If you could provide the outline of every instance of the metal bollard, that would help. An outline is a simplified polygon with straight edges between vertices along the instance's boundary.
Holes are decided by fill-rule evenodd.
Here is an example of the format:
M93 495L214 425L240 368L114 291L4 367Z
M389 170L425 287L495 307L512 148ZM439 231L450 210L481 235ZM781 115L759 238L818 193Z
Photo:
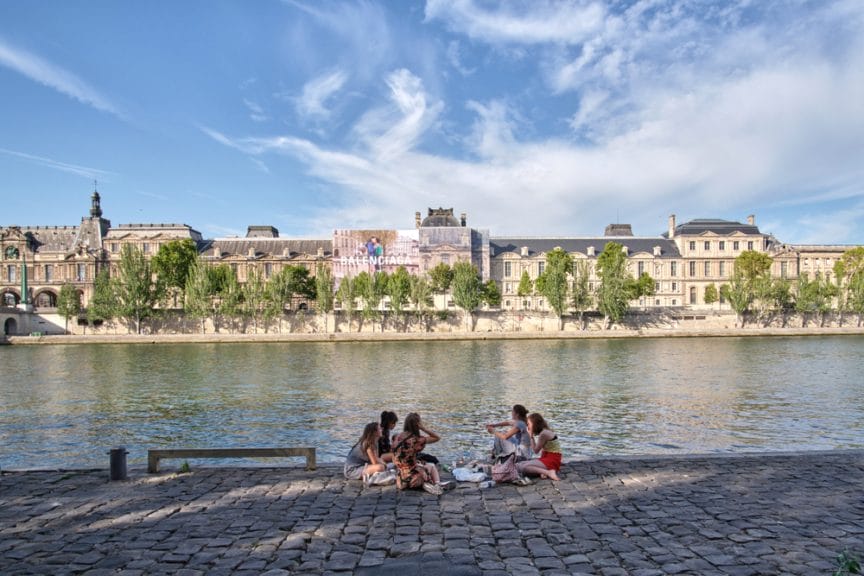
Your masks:
M122 446L114 449L111 449L109 453L110 457L110 481L127 480L127 466L126 457L128 453L125 448Z

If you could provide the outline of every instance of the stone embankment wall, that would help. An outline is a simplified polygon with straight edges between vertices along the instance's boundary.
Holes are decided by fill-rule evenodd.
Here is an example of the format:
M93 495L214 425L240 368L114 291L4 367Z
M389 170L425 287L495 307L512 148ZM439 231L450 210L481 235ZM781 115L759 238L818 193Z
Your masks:
M402 319L389 315L383 320L364 320L355 314L350 323L343 311L327 315L326 322L323 316L312 313L291 313L265 324L260 323L256 326L250 319L232 321L220 320L217 325L209 319L202 324L201 320L186 317L181 313L168 313L143 321L141 333L150 335L211 334L237 335L353 333L368 335L387 333L440 334L472 332L479 333L581 333L691 331L709 332L735 330L740 328L735 314L729 311L701 310L666 312L649 312L631 311L622 322L606 330L602 316L587 315L582 323L576 316L566 316L559 332L557 319L551 314L530 311L508 312L479 312L474 315L473 328L463 313L457 310L444 313L433 313L424 321L410 316ZM800 315L776 316L768 318L747 318L743 330L766 329L800 329L816 332L821 328L856 328L859 324L856 316L845 315L841 324L837 315L830 315L822 322L815 318L807 318L805 322ZM78 324L74 319L68 325L68 333L76 335L123 335L135 332L134 327L119 321L105 323L97 327ZM42 335L63 334L65 321L58 315L39 315Z

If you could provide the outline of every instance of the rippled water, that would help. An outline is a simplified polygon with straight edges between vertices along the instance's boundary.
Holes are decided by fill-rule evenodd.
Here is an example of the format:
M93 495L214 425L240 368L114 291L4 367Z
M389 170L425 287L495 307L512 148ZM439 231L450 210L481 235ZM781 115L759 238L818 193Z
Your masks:
M445 439L429 451L447 459L466 452L480 455L490 442L481 424L506 418L513 402L543 413L562 440L566 454L689 453L864 448L864 337L847 337L651 339L561 341L108 345L0 347L0 468L107 467L110 447L126 445L131 466L145 463L147 448L310 445L318 447L320 461L340 461L367 422L375 420L382 409L393 409L402 417L414 409Z

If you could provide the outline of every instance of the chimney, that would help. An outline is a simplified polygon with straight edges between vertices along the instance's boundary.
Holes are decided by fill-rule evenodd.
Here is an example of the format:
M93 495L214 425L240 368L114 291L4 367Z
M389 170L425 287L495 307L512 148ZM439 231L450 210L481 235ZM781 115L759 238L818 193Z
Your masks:
M463 226L464 228L467 224L467 213L461 213L460 218L462 228Z
M586 251L588 256L595 256L595 247L593 246L588 246Z
M749 215L748 214L747 221L749 225L754 226L755 224L755 215L751 215L753 214Z
M520 249L520 255L523 257L528 257L529 253L529 250L527 246L522 246Z
M248 250L248 257L253 258L255 257L256 253L255 247L254 246L250 246Z
M221 259L222 257L222 253L220 248L218 247L214 247L213 251L214 253L214 257L218 259Z
M421 212L417 211L416 213L415 211L415 225L418 230L421 226Z
M676 222L676 218L675 214L669 215L668 226L668 235L669 239L673 239L675 235Z

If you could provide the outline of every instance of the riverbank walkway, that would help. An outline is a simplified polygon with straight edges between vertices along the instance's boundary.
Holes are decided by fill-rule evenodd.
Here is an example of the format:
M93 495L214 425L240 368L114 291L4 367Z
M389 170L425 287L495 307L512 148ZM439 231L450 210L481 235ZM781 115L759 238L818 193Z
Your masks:
M561 482L538 481L527 487L508 485L481 490L476 484L463 484L439 497L420 492L398 492L394 486L369 488L342 478L341 467L324 465L311 472L298 468L194 468L188 474L131 472L129 481L108 482L108 471L70 471L2 472L0 479L0 574L178 574L182 575L383 574L531 575L535 574L668 575L832 574L837 555L846 549L860 558L864 555L864 451L818 453L594 459L566 463Z

